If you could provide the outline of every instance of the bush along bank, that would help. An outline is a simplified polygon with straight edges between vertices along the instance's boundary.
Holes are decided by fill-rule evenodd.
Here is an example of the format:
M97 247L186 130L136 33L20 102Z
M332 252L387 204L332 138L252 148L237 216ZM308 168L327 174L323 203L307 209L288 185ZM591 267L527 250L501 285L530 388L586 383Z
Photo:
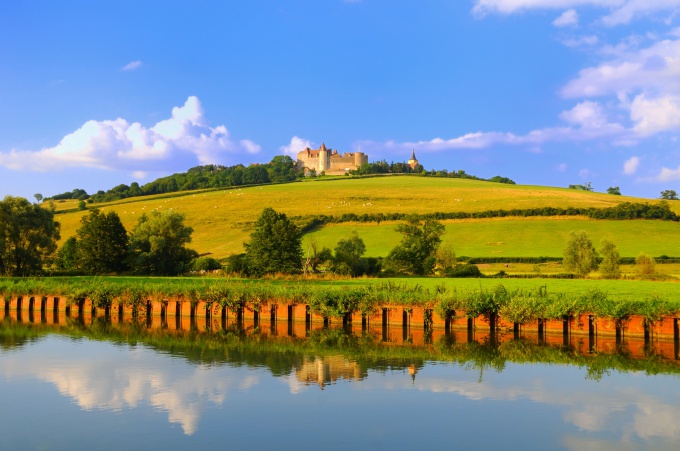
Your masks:
M304 234L324 225L351 222L367 223L374 222L378 223L386 221L401 221L411 218L416 218L420 220L445 220L468 219L479 219L505 217L542 217L565 216L584 216L592 219L607 220L633 220L638 219L651 220L680 221L680 216L673 212L667 202L662 201L655 204L632 203L626 202L613 207L603 208L565 208L547 207L531 209L493 210L474 212L437 212L425 214L393 213L362 214L348 213L338 216L331 215L297 216L291 218L301 229Z
M301 283L278 283L260 280L256 282L220 280L169 283L129 282L124 284L94 279L90 281L61 279L2 279L0 283L0 306L4 313L22 309L45 310L71 308L81 314L99 309L110 312L123 307L134 315L192 315L200 316L225 315L229 312L248 315L271 315L275 309L279 318L291 320L358 321L386 322L426 327L469 326L475 320L477 327L506 328L520 327L558 329L563 326L574 332L590 332L596 325L598 333L620 333L626 331L642 335L654 330L663 335L677 335L680 300L665 299L655 296L644 298L615 298L600 290L592 290L582 293L548 292L544 286L533 290L519 289L509 290L501 283L490 289L459 290L442 284L433 289L401 283L387 282L355 286L323 286Z

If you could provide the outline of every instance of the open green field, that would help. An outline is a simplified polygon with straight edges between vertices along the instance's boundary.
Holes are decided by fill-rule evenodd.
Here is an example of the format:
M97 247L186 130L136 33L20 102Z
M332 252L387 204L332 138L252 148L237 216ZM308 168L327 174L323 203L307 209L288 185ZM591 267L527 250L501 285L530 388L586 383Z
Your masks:
M643 252L656 256L680 256L680 223L666 221L613 221L593 220L586 218L562 217L540 218L502 218L443 221L446 227L443 243L450 246L458 256L491 257L534 257L538 256L561 257L569 232L573 230L585 230L597 247L603 238L608 238L616 244L622 257L634 257ZM402 237L395 230L396 223L366 224L354 223L328 225L305 236L306 243L313 237L319 245L333 249L339 240L346 238L355 230L365 242L367 249L366 256L377 257L386 255Z
M501 209L523 209L550 206L556 207L605 208L624 202L655 202L659 201L558 188L502 184L462 179L431 178L412 176L388 176L356 179L345 178L325 181L309 180L305 182L143 197L96 205L104 211L115 210L129 231L133 228L141 214L153 210L174 210L185 214L187 224L194 228L192 247L200 253L220 258L244 251L241 244L249 238L253 223L265 207L270 206L291 216L331 215L375 213L398 213L471 212ZM458 255L479 256L560 256L566 234L573 229L592 231L596 244L601 236L608 236L616 243L624 256L633 256L642 251L655 255L680 255L679 224L660 221L590 221L571 218L537 218L526 220L513 219L468 221L448 221L445 241L450 242ZM327 227L315 232L319 241L332 248L338 240L355 227L366 243L369 255L385 255L399 238L393 230L395 224L369 224L355 225L342 224ZM62 224L62 241L74 235L84 212L70 212L57 215L56 219ZM74 208L75 202L56 203L60 209ZM671 202L671 209L680 214L680 202Z

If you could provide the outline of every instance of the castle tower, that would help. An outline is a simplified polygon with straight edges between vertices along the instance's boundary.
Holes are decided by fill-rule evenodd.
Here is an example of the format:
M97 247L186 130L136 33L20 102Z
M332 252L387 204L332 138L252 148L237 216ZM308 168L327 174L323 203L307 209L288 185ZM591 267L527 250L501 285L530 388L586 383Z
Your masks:
M413 169L419 164L417 159L415 155L415 152L416 151L412 150L412 155L410 159L408 161L409 166Z
M329 152L324 143L323 142L319 150L318 165L317 173L328 170L330 167L329 156Z
M356 168L359 168L365 161L366 163L367 158L364 158L364 154L359 151L354 153L354 164Z

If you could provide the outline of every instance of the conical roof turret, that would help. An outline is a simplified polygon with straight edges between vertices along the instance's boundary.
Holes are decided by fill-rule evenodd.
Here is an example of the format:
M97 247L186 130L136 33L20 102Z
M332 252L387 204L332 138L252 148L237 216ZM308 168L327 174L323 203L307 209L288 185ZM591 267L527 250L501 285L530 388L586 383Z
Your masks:
M414 149L413 148L412 153L410 160L417 160L416 158Z
M322 144L319 150L323 150L323 151L327 150L327 149L324 142L323 144L322 142Z

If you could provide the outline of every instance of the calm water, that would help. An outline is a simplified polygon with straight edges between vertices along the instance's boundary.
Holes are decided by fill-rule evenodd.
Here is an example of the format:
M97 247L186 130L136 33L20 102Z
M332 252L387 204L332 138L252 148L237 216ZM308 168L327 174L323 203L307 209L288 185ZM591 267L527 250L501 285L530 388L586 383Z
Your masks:
M429 336L423 345L382 343L381 332L350 333L340 330L309 331L309 338L273 337L265 333L236 331L209 332L150 329L144 325L99 323L87 326L69 322L64 326L26 325L6 318L0 325L0 449L197 449L220 448L243 449L369 448L386 449L450 449L456 447L483 449L678 449L680 445L680 364L662 352L663 345L677 350L677 345L595 342L584 354L575 339L543 341L533 338ZM636 354L637 345L645 347L642 358Z

